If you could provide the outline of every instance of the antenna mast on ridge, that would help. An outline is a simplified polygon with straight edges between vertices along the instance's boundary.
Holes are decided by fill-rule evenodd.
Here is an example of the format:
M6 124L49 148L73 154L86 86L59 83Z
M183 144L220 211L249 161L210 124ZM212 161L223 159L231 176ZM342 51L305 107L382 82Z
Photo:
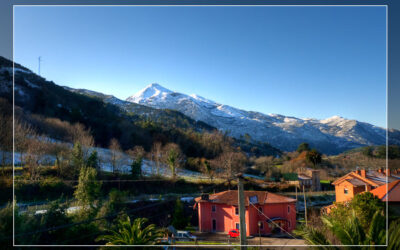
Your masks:
M41 60L41 56L39 56L38 59L38 74L40 77L40 68Z

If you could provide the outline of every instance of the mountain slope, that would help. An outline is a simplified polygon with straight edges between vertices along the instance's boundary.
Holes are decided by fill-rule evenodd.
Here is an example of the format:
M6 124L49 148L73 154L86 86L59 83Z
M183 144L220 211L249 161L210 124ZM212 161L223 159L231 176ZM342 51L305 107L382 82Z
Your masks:
M39 76L22 66L15 64L14 75L14 89L16 110L26 113L25 120L46 134L44 123L36 121L51 118L57 118L72 124L78 122L91 129L97 146L108 147L110 140L116 138L125 150L139 144L149 151L154 142L168 143L172 142L177 143L188 157L212 157L207 146L198 144L205 132L212 133L216 128L201 121L197 121L176 110L157 109L142 105L125 101L112 96L85 89L76 89L60 86ZM13 74L12 62L0 56L0 99L5 100L11 107L13 99ZM266 144L245 143L239 139L234 141L235 146L241 146L243 150L250 153L254 152L258 155L276 155L282 153L277 149ZM63 141L61 133L56 133L54 128L51 137ZM33 120L32 116L38 117Z
M140 104L159 109L171 109L179 111L196 120L202 121L223 131L229 132L229 134L237 138L242 138L247 134L255 141L267 142L273 146L283 150L290 151L295 150L301 142L307 142L312 146L317 148L323 152L329 154L336 154L352 148L368 145L381 145L386 143L386 130L382 128L366 123L347 119L337 116L322 120L312 119L304 119L274 114L267 115L258 112L246 111L218 103L196 95L187 95L180 93L174 92L155 83L148 86L136 94L126 99L130 102ZM398 144L400 141L396 136L393 143Z

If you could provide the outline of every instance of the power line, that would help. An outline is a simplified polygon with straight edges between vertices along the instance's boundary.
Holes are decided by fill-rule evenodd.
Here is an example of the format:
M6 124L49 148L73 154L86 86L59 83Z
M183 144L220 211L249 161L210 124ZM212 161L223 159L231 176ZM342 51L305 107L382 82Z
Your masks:
M283 228L279 226L280 225L271 220L271 218L270 218L261 211L253 204L249 202L249 204L250 204L256 208L259 212L271 222L282 230L284 231L293 238L296 239L296 237L295 237Z

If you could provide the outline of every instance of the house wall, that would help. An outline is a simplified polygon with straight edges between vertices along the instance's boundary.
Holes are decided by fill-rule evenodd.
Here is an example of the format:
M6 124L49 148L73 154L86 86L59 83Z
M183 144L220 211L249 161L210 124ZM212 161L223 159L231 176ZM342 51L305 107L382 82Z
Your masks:
M199 230L202 232L213 232L213 220L216 220L216 232L229 232L229 230L236 228L236 223L240 222L239 215L235 215L235 206L233 206L222 204L215 204L216 208L216 212L212 212L212 203L208 202L198 202L199 226ZM291 232L296 227L296 216L295 203L283 203L281 204L267 204L262 206L263 212L265 214L270 218L277 217L285 218L290 221L290 228L287 222L283 227L285 230ZM264 227L260 231L261 234L267 234L272 232L267 222L267 218L258 212L257 208L251 206L246 208L246 233L248 236L253 235L258 235L258 221L263 221ZM288 213L287 207L290 206L290 212Z
M361 186L359 187L354 187L353 190L353 196L355 196L355 195L366 191L366 187L365 186Z
M353 186L349 183L347 182L343 182L335 186L336 202L341 202L351 200L354 196L353 190ZM345 187L348 191L348 193L346 194L344 193Z

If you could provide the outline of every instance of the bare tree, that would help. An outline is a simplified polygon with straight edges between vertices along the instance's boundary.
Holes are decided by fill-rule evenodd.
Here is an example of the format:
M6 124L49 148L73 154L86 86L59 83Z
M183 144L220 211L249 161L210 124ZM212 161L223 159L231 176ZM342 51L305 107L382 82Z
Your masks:
M215 174L215 170L214 170L213 166L210 161L204 158L201 158L200 162L201 166L201 171L209 177L211 182L212 182Z
M122 162L122 150L120 145L117 139L113 138L110 142L109 149L111 153L111 161L112 171L113 173L121 171L120 170L120 169Z
M231 182L235 177L236 179L235 175L243 171L244 167L246 163L247 159L244 153L229 146L225 146L223 151L213 162L215 168L218 169L219 175L223 178L227 180L229 184L229 188L231 186Z
M28 145L26 153L26 164L30 177L31 180L35 180L39 179L40 175L40 167L44 164L43 159L44 161L44 156L46 153L47 145L48 147L47 143L42 140L39 136L35 135L30 135L30 139L27 139Z
M71 150L67 149L60 151L56 154L55 166L57 170L58 176L61 177L69 178L73 178L75 177L74 168L71 167L71 159L70 161Z
M92 135L91 136L91 131L90 129L86 129L84 125L79 123L75 123L74 125L69 127L68 129L69 129L70 140L75 144L75 143L79 143L82 147L83 156L86 161L89 156L90 150L90 148L94 146L94 139Z
M132 175L138 177L142 177L142 168L143 158L145 154L145 151L143 147L141 146L135 146L134 148L129 150L126 152L130 157L132 161L131 166L131 171Z
M20 161L22 166L24 166L25 161L26 162L25 158L25 154L30 146L30 139L33 138L37 137L36 131L29 125L25 123L20 121L19 119L15 119L14 124L14 133L15 151L19 153L20 153Z
M254 163L256 167L259 171L265 173L263 174L267 174L271 172L271 168L273 165L274 157L272 156L262 156L256 159L255 159Z
M157 177L159 175L160 165L162 161L163 157L162 153L162 143L160 142L155 142L153 145L153 146L150 153L150 158L154 163L155 161L156 169L156 173Z
M172 179L176 180L177 173L177 169L180 167L183 162L184 158L179 146L177 144L173 143L168 143L164 148L164 152L165 152L164 156L164 160L166 164L170 167L171 171Z
M10 116L0 115L0 149L2 154L1 158L1 163L4 168L5 166L11 162L11 152L13 148L12 133L12 119Z

